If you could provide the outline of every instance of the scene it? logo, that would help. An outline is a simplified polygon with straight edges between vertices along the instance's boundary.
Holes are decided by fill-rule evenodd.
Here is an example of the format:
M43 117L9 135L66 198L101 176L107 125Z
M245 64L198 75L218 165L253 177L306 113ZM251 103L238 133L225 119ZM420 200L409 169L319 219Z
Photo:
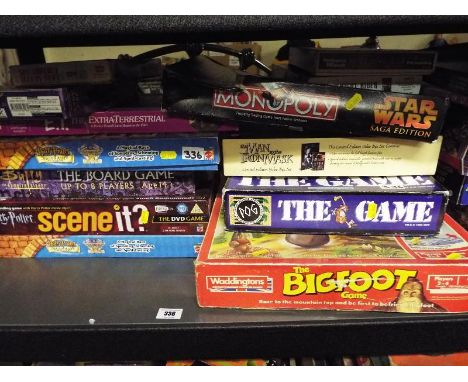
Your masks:
M238 195L229 195L230 215L232 224L255 225L271 225L271 217L270 213L271 209L271 196L265 196L253 197Z
M235 292L258 293L273 293L273 282L272 278L265 276L250 276L240 275L238 276L206 276L206 283L207 289L211 292Z

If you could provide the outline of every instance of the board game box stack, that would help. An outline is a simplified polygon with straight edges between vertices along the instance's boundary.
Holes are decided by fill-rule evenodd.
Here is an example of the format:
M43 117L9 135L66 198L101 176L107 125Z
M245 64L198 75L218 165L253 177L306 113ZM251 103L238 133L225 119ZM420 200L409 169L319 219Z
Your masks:
M449 104L445 98L434 99L426 95L396 94L386 88L367 92L361 87L329 86L326 76L369 75L424 75L433 72L436 55L431 52L384 52L364 49L356 52L323 49L294 51L291 47L289 64L309 71L309 76L323 77L320 85L261 84L264 92L280 103L270 103L270 110L247 109L248 96L236 95L228 113L233 119L266 120L279 127L283 123L303 128L304 136L277 135L270 138L250 136L222 140L224 173L228 178L222 193L217 199L205 239L196 263L197 296L200 306L229 308L371 310L410 313L465 312L468 295L467 273L468 233L445 212L451 193L434 179L442 142L441 131ZM319 94L339 98L335 116L325 123L317 108L306 123L281 105L305 102L304 97L317 98ZM225 108L231 94L214 94L211 115L215 117L218 107ZM330 126L329 137L313 137L312 129L303 127L320 119L317 126ZM422 123L428 115L441 126L435 130L423 127ZM349 133L352 129L357 137L335 136L336 129ZM438 111L428 113L418 106L433 104Z
M10 68L13 88L3 90L0 99L0 133L4 138L0 142L0 257L195 257L201 242L208 222L219 162L218 131L236 131L235 127L168 116L162 106L161 76L163 68L159 59L142 61L120 58L116 60L101 60L14 66Z
M6 89L0 96L0 152L0 245L2 257L196 257L196 293L202 307L377 310L411 313L468 311L467 232L445 213L449 198L463 200L461 192L455 197L432 177L436 173L441 147L449 147L440 134L445 122L453 117L448 96L420 92L421 78L433 73L437 56L434 52L291 48L289 64L281 80L236 70L199 54L163 67L159 60L139 61L125 59L12 67L13 89ZM211 211L221 157L227 180Z
M468 233L446 214L439 234L432 236L377 236L289 233L285 234L260 232L230 231L226 229L222 199L218 198L215 203L211 220L196 263L196 278L198 302L203 307L245 308L256 309L316 309L381 311L407 313L425 313L468 312Z
M62 137L39 139L6 138L0 142L0 181L1 187L0 224L1 256L26 257L194 257L201 243L209 218L213 190L206 185L214 183L219 160L217 137L165 137L127 135L121 136Z

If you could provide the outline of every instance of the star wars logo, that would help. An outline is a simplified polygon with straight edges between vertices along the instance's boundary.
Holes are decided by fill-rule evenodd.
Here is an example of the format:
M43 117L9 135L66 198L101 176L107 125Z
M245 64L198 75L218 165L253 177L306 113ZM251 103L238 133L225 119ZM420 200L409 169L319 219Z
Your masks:
M433 122L437 121L438 111L435 106L435 101L420 99L397 96L386 96L383 103L374 105L375 125L395 126L425 130L430 128Z

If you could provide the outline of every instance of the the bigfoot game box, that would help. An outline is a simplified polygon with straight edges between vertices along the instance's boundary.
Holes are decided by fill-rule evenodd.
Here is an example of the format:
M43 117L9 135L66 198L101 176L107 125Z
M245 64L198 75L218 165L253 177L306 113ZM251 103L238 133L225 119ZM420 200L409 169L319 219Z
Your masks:
M278 178L235 177L229 178L223 190L226 223L227 229L258 232L285 232L365 234L433 234L439 232L450 193L430 176L404 176L402 177L380 177Z
M206 307L276 309L357 310L411 313L449 312L468 312L468 233L447 215L439 234L433 237L363 236L249 233L226 231L220 197L215 204L209 226L196 263L196 283L199 306Z

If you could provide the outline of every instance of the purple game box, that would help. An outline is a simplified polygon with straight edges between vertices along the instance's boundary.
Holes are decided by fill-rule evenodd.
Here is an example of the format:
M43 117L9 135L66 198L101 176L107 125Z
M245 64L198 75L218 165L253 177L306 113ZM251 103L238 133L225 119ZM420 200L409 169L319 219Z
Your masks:
M55 135L78 135L107 133L111 134L128 133L188 133L217 132L238 131L237 127L233 125L223 125L202 121L169 117L165 111L158 108L143 109L113 110L93 112L87 119L61 120L32 120L24 122L16 122L3 123L0 118L0 134L4 136L30 136L34 135L38 136Z
M17 89L3 90L0 94L0 121L24 120L49 118L50 119L67 119L82 112L81 100L71 92L64 88L54 88L52 89Z
M369 235L396 234L427 235L437 233L440 229L450 193L430 176L402 176L400 177L371 177L285 178L267 178L233 177L228 179L223 192L226 225L227 229L237 231L331 233Z
M200 189L202 184L212 183L215 172L206 171L197 173L189 171L171 171L138 169L132 170L119 169L113 170L62 170L10 170L0 171L0 201L75 200L97 200L104 199L127 200L149 200L165 196L181 196L194 195L196 190Z

